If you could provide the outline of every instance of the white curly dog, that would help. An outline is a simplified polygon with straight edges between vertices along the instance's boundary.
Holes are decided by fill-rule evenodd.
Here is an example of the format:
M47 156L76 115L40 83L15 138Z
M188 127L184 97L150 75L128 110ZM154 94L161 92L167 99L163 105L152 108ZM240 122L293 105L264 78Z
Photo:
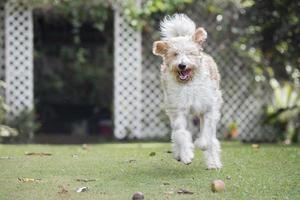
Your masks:
M195 23L184 14L177 14L165 17L160 24L160 29L162 37L160 41L155 41L153 45L153 54L163 57L163 63L161 66L161 78L164 95L165 110L170 120L172 129L173 154L175 159L189 165L194 157L194 145L204 151L205 162L208 169L218 169L222 167L220 159L220 154L221 150L219 141L216 137L216 127L220 117L220 110L222 102L222 95L219 87L220 77L217 66L212 57L203 52L202 45L207 37L206 31L201 27L196 29ZM192 135L188 128L190 114L200 117L200 132L195 135L195 142L193 143Z

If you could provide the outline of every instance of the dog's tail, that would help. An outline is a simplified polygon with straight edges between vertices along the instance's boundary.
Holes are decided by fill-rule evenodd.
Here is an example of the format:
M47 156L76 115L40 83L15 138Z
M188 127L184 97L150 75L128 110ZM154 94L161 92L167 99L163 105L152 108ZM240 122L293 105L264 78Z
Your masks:
M196 25L195 24L189 17L184 14L175 14L171 16L167 16L161 21L160 26L161 37L165 40L173 37L184 36L189 36L193 35L196 29Z

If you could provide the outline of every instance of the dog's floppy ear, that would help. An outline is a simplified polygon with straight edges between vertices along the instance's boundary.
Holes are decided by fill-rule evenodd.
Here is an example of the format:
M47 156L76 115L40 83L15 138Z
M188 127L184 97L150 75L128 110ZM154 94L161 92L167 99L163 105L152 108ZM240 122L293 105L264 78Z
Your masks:
M192 37L193 41L199 44L200 45L201 45L206 41L207 37L207 33L204 28L200 27L199 28L198 27Z
M162 56L166 54L168 47L169 47L167 42L165 41L155 41L153 44L153 54L155 55Z

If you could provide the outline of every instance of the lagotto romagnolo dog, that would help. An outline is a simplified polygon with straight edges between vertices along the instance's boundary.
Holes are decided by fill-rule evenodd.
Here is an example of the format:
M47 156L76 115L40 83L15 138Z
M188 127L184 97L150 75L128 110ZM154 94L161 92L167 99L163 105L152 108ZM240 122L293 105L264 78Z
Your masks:
M203 152L206 165L208 169L218 169L222 167L220 156L221 149L220 144L216 136L216 127L220 117L220 110L222 102L222 95L219 87L220 77L217 66L212 57L203 52L202 46L207 38L207 32L201 27L196 29L195 23L184 14L177 14L165 17L160 24L160 29L162 37L160 41L155 41L153 45L153 54L163 57L163 63L161 66L161 78L164 96L164 102L166 113L170 120L172 130L173 154L175 159L189 165L194 157L194 145L204 151ZM192 135L188 128L188 119L191 114L199 117L200 121L200 131L195 136L195 141L193 142Z

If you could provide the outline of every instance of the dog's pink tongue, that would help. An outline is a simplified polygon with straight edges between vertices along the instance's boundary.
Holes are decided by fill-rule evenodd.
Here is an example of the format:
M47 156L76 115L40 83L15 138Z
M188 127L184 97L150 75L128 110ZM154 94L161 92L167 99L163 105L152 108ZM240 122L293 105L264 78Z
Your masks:
M180 72L182 73L181 74L184 76L188 76L189 74L189 70L185 70Z
M189 75L189 70L182 70L184 71L180 71L180 79L183 80L187 79Z

